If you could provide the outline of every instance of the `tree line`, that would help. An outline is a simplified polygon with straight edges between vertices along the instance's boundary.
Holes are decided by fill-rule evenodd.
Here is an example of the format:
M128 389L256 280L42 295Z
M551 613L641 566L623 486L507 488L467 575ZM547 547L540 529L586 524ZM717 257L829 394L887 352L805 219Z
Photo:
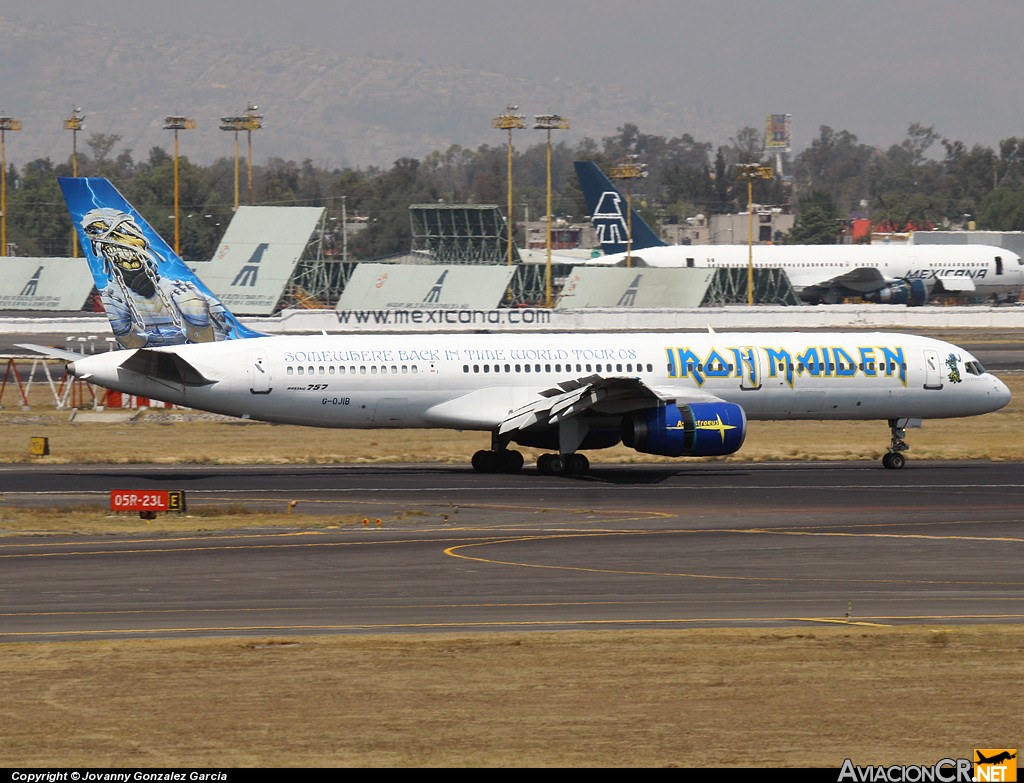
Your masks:
M861 144L853 133L822 126L806 150L780 158L781 176L753 181L753 203L793 208L797 220L785 243L836 243L847 222L862 217L887 230L958 226L971 221L981 230L1024 230L1024 138L1009 137L995 149L944 138L933 128L912 123L902 141L885 148ZM346 238L350 260L381 258L408 251L412 241L408 205L428 203L497 204L504 212L507 201L507 145L483 145L474 150L454 145L419 159L401 158L389 168L320 168L308 159L300 163L275 157L252 167L252 194L245 173L239 178L239 205L325 206L324 253L337 257L342 251L342 215L364 219L367 228ZM670 138L642 133L636 124L626 123L612 136L551 145L552 207L553 216L579 221L588 213L572 167L575 160L594 160L606 172L629 155L646 166L648 176L631 184L632 201L652 226L700 215L726 214L746 209L747 187L738 168L746 163L775 164L764 157L762 132L747 126L719 146L687 134ZM119 135L93 133L77 159L55 163L46 158L7 168L7 240L19 256L71 256L72 229L57 182L57 176L107 176L168 241L174 234L174 160L162 147L153 147L145 160L135 161L131 150L118 151ZM183 156L178 158L179 236L184 259L211 259L233 213L236 192L235 159L225 157L203 167ZM513 227L546 213L548 145L536 143L513 153Z

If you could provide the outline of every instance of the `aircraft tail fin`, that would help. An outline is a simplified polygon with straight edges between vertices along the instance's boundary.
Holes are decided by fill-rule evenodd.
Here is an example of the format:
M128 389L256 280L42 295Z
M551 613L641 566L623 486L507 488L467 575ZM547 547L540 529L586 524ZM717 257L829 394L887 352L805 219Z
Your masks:
M124 349L215 341L265 336L242 325L110 182L102 178L59 178L60 185L115 338Z
M632 231L632 250L667 245L632 208L631 226L627 217L627 200L593 161L575 161L574 166L600 246L606 254L627 252L627 241Z

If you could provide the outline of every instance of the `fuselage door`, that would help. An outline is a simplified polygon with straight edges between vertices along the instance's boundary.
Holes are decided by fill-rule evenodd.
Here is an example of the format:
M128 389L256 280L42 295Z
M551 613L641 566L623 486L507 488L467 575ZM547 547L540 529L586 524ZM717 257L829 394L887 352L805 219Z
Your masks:
M925 376L924 389L941 389L943 385L942 365L937 351L929 349L924 349Z
M740 380L740 389L745 390L759 390L762 386L762 373L758 349L753 346L744 346L737 349L737 357L739 362Z
M999 276L1003 275L1003 260L1001 256L995 256L995 275Z
M256 350L252 352L252 372L251 393L256 394L269 394L271 391L271 383L270 366L264 350Z

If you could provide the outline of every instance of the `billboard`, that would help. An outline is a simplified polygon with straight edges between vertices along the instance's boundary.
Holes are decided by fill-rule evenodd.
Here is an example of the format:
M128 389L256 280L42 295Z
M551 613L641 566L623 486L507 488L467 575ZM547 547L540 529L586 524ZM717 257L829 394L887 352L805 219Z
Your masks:
M594 307L605 308L698 308L715 274L714 268L612 268L574 267L567 278L557 305L558 309L568 309Z
M336 310L391 309L417 310L434 309L488 309L497 307L505 296L516 267L507 265L415 265L360 263L356 267L337 304Z
M5 257L0 260L0 310L47 311L78 311L83 309L93 288L94 282L85 258L53 258Z
M764 146L766 150L788 151L791 147L791 114L768 114L766 123Z
M236 212L211 262L196 265L197 272L209 288L229 310L238 315L271 315L280 300L324 213L323 207L269 207L241 206Z

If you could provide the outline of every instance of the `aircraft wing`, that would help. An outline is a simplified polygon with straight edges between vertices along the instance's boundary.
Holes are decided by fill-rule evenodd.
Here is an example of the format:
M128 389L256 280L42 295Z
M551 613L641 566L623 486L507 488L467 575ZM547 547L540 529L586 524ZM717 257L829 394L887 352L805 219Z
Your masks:
M882 288L888 281L876 267L859 267L847 272L809 287L822 289L845 288L858 293L864 293Z
M942 289L948 292L973 292L977 290L975 283L973 278L966 276L940 275L934 279L941 285Z
M813 287L829 288L831 284L848 288L861 293L873 291L891 283L891 279L886 278L875 268L861 267ZM960 275L939 274L932 279L948 292L971 292L976 290L974 279L968 276Z
M692 389L675 389L671 387L650 387L635 377L604 377L594 375L560 382L557 386L543 391L537 399L509 413L499 426L499 434L519 432L533 428L557 425L561 421L587 412L601 415L619 415L673 401L694 402L720 401L718 397Z

